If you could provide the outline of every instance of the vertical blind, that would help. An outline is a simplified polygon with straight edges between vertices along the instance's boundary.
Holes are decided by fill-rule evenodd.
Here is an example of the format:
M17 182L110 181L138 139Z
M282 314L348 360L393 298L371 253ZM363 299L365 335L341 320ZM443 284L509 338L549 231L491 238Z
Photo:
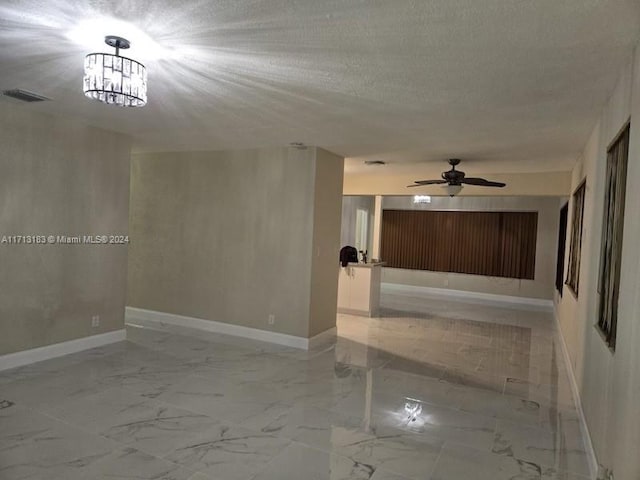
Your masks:
M617 329L617 316L624 218L627 164L629 143L629 126L627 126L610 148L607 157L607 164L600 263L599 282L600 301L599 306L598 325L605 337L606 342L611 348L615 349Z
M462 273L525 279L534 279L537 224L537 212L483 212L449 211L383 210L381 240L381 257L388 267Z

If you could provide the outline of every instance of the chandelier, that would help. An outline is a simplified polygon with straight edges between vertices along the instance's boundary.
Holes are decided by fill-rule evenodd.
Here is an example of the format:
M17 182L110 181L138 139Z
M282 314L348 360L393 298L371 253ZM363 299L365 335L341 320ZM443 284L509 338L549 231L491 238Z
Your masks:
M133 107L141 107L147 103L147 75L145 66L139 62L129 58L120 56L120 49L126 49L130 48L130 42L122 37L114 36L108 36L104 38L106 44L116 49L115 55L106 53L92 53L85 56L83 89L85 96L109 104Z

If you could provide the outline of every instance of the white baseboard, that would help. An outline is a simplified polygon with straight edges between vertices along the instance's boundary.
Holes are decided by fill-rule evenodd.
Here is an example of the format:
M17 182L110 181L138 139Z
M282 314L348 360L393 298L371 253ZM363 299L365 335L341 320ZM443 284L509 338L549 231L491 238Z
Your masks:
M497 306L507 306L535 310L553 312L553 300L493 294L440 288L388 283L381 283L382 293L413 294L442 297L447 297L458 300Z
M337 335L337 327L333 327L312 337L308 339L308 349L312 349L327 343L335 342Z
M226 323L157 311L142 309L134 307L125 307L125 323L129 323L133 320L138 319L201 330L240 337L287 346L300 349L306 350L327 339L331 334L331 329L311 338L307 338Z
M126 330L123 329L68 341L4 355L0 357L0 371L46 360L102 346L109 344L126 340Z
M573 366L570 356L558 318L557 314L554 314L556 324L557 334L559 338L563 356L568 371L569 381L579 418L580 428L588 460L592 480L598 479L599 467L584 413L581 403L581 399Z

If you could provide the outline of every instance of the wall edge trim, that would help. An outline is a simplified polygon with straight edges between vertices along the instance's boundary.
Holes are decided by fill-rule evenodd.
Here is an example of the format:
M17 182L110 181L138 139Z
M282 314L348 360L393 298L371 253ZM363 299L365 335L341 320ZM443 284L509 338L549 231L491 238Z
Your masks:
M120 329L113 331L71 340L4 355L0 356L0 371L18 367L67 355L102 346L126 340L126 329Z
M260 341L282 345L305 350L310 349L310 344L317 336L310 339L291 335L221 322L193 317L127 306L125 309L125 324L130 324L131 320L139 319L147 321L184 327L205 331L235 336ZM323 331L320 335L324 335Z
M541 299L493 294L478 292L429 287L390 283L381 283L383 293L390 293L421 294L442 297L450 297L459 300L498 306L509 306L549 312L553 312L553 300Z
M584 445L586 449L591 477L593 479L598 479L599 466L584 413L576 377L569 352L556 311L554 311L554 321L556 329L556 334L559 340L564 360L567 367L567 371L574 401L578 413L580 429Z

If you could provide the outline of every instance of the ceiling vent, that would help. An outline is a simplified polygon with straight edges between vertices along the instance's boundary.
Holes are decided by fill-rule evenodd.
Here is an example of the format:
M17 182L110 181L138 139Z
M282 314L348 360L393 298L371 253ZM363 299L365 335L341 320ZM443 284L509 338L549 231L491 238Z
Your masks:
M386 165L386 162L381 160L366 160L365 159L364 164L369 165Z
M3 95L22 101L31 103L34 102L49 101L51 99L35 93L20 89L4 90Z

